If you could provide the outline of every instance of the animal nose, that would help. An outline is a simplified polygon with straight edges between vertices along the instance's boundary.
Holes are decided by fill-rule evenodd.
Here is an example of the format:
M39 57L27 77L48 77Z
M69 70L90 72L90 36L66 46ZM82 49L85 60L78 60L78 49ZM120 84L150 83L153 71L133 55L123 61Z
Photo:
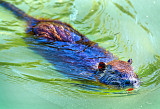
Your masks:
M137 80L125 80L125 85L128 86L133 85L133 86L139 83L138 82Z
M133 84L138 82L135 80L134 79Z

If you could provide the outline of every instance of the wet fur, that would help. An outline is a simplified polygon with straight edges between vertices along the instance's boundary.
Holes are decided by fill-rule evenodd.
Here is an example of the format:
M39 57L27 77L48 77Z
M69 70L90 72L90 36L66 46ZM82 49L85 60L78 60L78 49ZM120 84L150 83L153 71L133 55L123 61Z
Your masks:
M24 20L28 23L27 33L31 35L33 37L29 37L25 38L26 43L31 46L29 47L38 53L42 55L44 57L56 67L59 71L65 73L63 74L71 75L71 78L75 78L73 77L79 78L88 79L96 81L97 80L102 83L104 83L100 81L101 77L95 77L95 73L97 72L98 68L98 64L101 62L107 63L107 65L111 65L115 71L116 70L117 70L122 73L127 73L132 76L134 76L137 78L135 72L134 74L133 69L128 62L121 61L114 57L113 54L108 51L107 51L94 42L89 40L89 39L70 26L71 25L55 20L48 20L36 19L28 15L24 12L13 5L9 3L2 0L0 0L0 4L6 8L7 9L12 11L15 15Z

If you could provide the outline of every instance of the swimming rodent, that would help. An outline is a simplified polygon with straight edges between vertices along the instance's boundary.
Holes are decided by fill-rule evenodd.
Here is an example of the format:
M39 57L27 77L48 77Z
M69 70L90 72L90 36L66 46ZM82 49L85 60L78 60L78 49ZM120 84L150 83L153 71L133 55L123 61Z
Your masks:
M136 73L135 74L131 65L132 63L132 59L130 59L126 62L118 59L113 54L99 46L98 44L92 41L91 41L86 37L70 26L70 25L57 20L51 20L37 19L33 17L28 15L24 12L13 5L9 3L2 0L0 0L0 4L7 9L13 12L15 15L24 20L28 23L28 27L26 32L32 36L27 38L26 37L26 42L28 42L31 47L30 48L34 50L38 53L45 57L48 60L56 66L56 68L63 72L64 74L68 75L72 78L76 77L76 78L92 80L107 85L111 85L116 87L123 88L130 87L135 88L139 87L140 82L138 77Z

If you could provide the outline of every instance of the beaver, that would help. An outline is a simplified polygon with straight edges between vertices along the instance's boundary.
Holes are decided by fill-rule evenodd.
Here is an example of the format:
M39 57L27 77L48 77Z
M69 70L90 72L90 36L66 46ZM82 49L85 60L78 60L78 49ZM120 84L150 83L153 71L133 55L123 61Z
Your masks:
M72 27L69 24L56 20L37 19L33 17L28 15L24 12L13 5L5 1L1 0L0 0L0 4L7 9L13 12L15 15L24 20L28 23L28 26L25 32L31 35L31 37L29 37L25 38L26 42L30 45L30 48L34 50L38 53L45 57L49 62L53 63L56 68L61 70L65 74L69 75L72 78L76 77L77 78L86 79L96 81L107 86L109 85L117 87L122 88L130 87L135 88L139 87L140 81L136 73L135 74L132 65L131 67L132 61L132 59L129 59L126 63L126 61L119 60L116 56L113 56L113 54L101 47L96 43L90 40Z

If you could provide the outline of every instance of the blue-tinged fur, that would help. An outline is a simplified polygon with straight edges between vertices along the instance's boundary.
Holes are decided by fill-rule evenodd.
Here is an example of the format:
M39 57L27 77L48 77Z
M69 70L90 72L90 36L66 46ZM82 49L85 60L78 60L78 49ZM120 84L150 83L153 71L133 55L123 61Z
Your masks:
M2 0L0 0L0 4L4 7L12 12L14 13L12 14L14 14L22 19L27 21L28 22L35 20L36 20L36 19L28 15L23 11L11 4Z
M108 51L107 51L94 42L89 40L89 39L67 24L59 21L53 20L39 20L32 17L28 15L24 12L13 5L9 3L2 0L0 0L0 5L11 11L17 16L22 19L28 22L29 28L28 26L27 32L32 34L32 37L30 37L24 38L27 44L31 46L29 47L45 58L56 67L59 71L64 73L65 74L66 74L72 78L76 77L77 78L92 80L108 85L112 85L124 88L125 87L135 87L139 86L139 81L138 77L134 72L131 65L132 63L131 59L127 62L119 60L115 57L114 58L113 54ZM97 65L102 62L103 63L104 63L103 69L102 70L100 65ZM34 34L35 37L33 37Z

